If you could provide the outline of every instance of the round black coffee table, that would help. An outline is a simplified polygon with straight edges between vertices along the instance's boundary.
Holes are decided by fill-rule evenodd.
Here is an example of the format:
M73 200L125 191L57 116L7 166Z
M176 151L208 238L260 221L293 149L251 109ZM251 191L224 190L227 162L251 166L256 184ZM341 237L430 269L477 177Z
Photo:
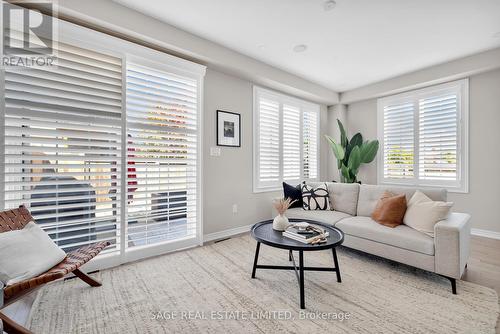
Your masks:
M341 276L335 247L341 244L344 239L344 235L342 231L330 225L311 220L303 219L290 219L290 223L297 222L307 222L311 224L318 225L328 231L329 235L326 243L314 245L305 244L283 236L281 232L273 230L272 225L272 220L263 221L254 225L251 230L251 235L257 242L252 273L252 278L255 278L256 269L267 269L290 270L294 270L298 279L300 290L300 308L305 310L304 281L304 270L315 271L335 271L337 276L337 281L341 283ZM293 261L293 266L262 265L258 264L258 259L261 243L273 247L289 250L289 261ZM331 248L333 255L333 259L335 267L304 267L303 251L313 251L326 250ZM297 268L293 255L293 251L298 251L299 255L299 264Z

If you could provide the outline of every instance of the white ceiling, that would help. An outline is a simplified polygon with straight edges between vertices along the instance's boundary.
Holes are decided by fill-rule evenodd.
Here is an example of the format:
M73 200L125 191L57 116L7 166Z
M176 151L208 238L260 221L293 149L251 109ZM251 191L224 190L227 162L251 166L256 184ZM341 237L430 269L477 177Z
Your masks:
M187 31L336 91L341 92L409 72L500 46L500 0L337 0L337 5L332 11L324 12L322 0L113 0L119 3ZM305 43L309 48L303 53L292 52L293 46Z

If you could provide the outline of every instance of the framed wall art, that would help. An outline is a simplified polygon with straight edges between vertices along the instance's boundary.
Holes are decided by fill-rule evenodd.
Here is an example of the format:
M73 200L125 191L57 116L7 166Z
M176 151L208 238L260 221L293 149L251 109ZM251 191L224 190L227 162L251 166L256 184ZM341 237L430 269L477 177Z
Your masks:
M241 115L236 113L219 110L217 110L216 122L217 126L217 146L240 147L241 145Z

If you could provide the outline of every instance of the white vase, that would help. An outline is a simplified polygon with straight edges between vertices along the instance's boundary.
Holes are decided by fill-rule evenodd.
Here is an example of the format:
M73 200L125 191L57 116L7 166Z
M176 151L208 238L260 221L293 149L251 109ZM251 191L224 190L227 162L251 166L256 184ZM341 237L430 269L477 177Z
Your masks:
M279 215L275 217L273 221L273 229L277 231L285 231L289 224L289 221L287 217L283 215Z

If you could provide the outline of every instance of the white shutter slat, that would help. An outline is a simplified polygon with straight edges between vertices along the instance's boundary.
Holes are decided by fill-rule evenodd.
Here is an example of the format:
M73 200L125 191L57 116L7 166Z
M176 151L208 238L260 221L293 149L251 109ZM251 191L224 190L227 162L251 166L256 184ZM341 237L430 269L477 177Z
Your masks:
M66 85L65 87L47 84L47 82L41 82L37 84L44 86L34 86L35 82L31 81L30 83L11 82L10 89L7 93L11 92L20 91L27 93L33 94L33 96L39 96L39 100L42 97L48 97L52 101L63 98L86 103L90 103L93 105L99 104L106 107L112 106L110 107L121 108L121 102L120 97L115 94L97 94L92 90L72 90L70 86ZM8 93L5 97L10 97Z
M8 106L14 108L22 108L34 110L51 110L55 112L68 113L66 114L86 115L99 113L108 117L119 117L120 109L116 108L112 108L100 107L94 104L89 103L85 104L79 103L79 105L70 105L72 102L71 100L61 101L56 101L59 103L50 103L51 99L45 99L45 102L36 100L30 101L24 98L10 98L6 97L5 100ZM68 105L64 105L66 102Z
M110 127L107 133L102 133L89 131L88 127L86 132L85 130L77 131L67 130L61 127L60 122L56 127L57 132L58 136L53 139L58 140L62 138L81 139L98 140L105 141L103 140L111 141L120 139L120 137L117 133L118 130ZM24 136L51 137L53 137L54 129L44 129L34 128L26 126L21 128L13 126L6 125L5 130L6 134L10 136L14 136L17 134L21 136L20 140L26 138L22 136ZM72 125L68 124L67 127L73 127ZM76 128L78 130L81 128Z
M89 147L89 142L84 140L68 140L60 138L57 139L53 138L46 138L38 137L34 138L30 137L26 137L4 136L6 145L36 144L43 145L50 148L50 145L60 145ZM112 148L116 149L121 147L119 144L115 142L105 141L93 141L91 148L99 147Z
M52 224L48 223L44 225L44 229L47 233L62 232L62 233L75 232L79 231L82 227L81 228L81 223L92 223L94 227L99 227L97 228L106 227L113 227L117 224L113 221L112 217L108 217L104 216L104 217L97 219L98 218L92 219L87 218L79 219L69 219L64 223Z
M77 68L67 63L62 60L57 67L46 66L44 67L37 67L37 70L43 73L47 76L56 78L59 76L63 76L69 80L73 79L76 83L80 80L92 86L101 84L106 87L120 85L121 83L121 76L119 76L114 73L109 73L106 75L101 75L98 70L93 72L95 73L85 71L85 68ZM17 71L18 74L21 71Z
M260 186L275 186L279 183L280 173L279 166L280 156L279 119L280 107L278 102L263 98L259 98L258 102L259 122L258 134L259 138L258 171L258 182Z
M74 188L69 187L65 188L58 188L56 193L55 191L49 187L43 187L46 189L23 190L15 190L5 191L5 195L9 195L10 198L5 200L10 200L11 202L18 201L24 201L24 198L19 199L21 195L28 195L27 198L49 198L55 194L55 196L59 196L59 194L65 194L62 196L74 196L83 193L97 191L101 194L112 194L116 193L120 189L118 185L114 186L94 186L87 184L83 187L78 187L78 192L75 191Z
M22 81L24 82L35 79L33 82L35 82L39 84L43 82L50 82L58 86L63 85L69 85L70 89L73 87L84 87L84 89L88 91L95 90L93 91L99 90L104 93L121 94L121 91L115 82L108 83L97 80L91 77L83 77L73 73L69 73L63 69L57 71L46 68L32 68L28 71L24 71L13 72L6 75L8 77L13 77L20 73L25 77ZM13 81L19 81L19 76Z
M412 179L414 176L414 108L412 103L404 102L403 103L387 106L383 108L383 132L384 136L383 147L383 177L386 179L396 178L397 179Z
M30 182L22 180L20 182L19 180L10 182L9 181L5 182L11 186L29 185L27 186L54 186L54 192L56 192L60 189L58 187L66 185L77 185L84 186L88 185L88 181L84 179L80 180L73 178L64 177L60 176L61 177L50 177L50 179L46 181L43 181L43 178L39 180L39 177L34 179L34 181ZM99 178L96 182L103 183L109 180L104 178Z
M305 179L318 179L318 136L319 116L319 112L304 109L302 115L302 140L303 160L303 174Z
M87 110L89 109L111 113L120 113L121 111L120 104L113 99L96 97L94 101L86 97L85 100L75 98L72 93L56 92L54 90L50 90L52 94L44 93L44 89L36 89L36 92L26 90L18 85L14 84L5 89L5 97L6 101L14 101L20 104L27 99L29 102L26 107L37 105L59 106L63 108L66 106L70 106L75 109L80 110ZM108 99L109 103L99 103L96 101L103 101ZM83 98L82 93L79 97Z
M282 150L283 172L283 179L287 181L294 180L300 180L301 175L300 164L300 117L301 113L299 108L289 105L284 104L283 107L283 146Z
M185 227L181 224L177 225L174 223L178 221L182 222L182 219L178 219L172 218L169 222L159 220L157 223L151 223L148 227L150 228L155 227L159 227L166 224L171 224L168 229L170 235L171 233L172 232L181 232ZM137 226L138 227L133 226L129 228L129 234L133 234L137 235L141 233L145 233L143 231L143 227ZM190 229L196 229L196 225L194 224L188 224L187 228ZM191 213L190 212L190 217L192 218L197 217ZM158 215L159 218L161 218L161 215Z
M120 92L103 89L97 89L99 88L85 86L80 83L72 82L69 80L63 81L59 81L46 77L37 77L31 71L27 74L11 73L7 73L6 76L8 80L19 85L32 85L34 84L39 87L43 87L52 89L56 91L63 91L80 94L88 96L94 96L96 99L102 97L120 100Z

